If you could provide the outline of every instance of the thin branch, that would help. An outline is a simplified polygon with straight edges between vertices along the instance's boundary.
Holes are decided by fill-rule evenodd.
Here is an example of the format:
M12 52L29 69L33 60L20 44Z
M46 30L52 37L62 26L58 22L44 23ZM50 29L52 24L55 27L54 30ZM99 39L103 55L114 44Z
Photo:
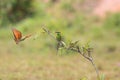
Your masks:
M98 70L94 62L92 61L94 60L89 60L92 64L96 72L98 79L99 80L100 80L100 75Z
M95 64L91 55L90 54L89 52L89 56L84 55L84 53L82 53L78 45L77 50L75 49L69 49L71 50L79 53L85 58L90 61L94 68L96 72L98 80L100 80L100 75L98 70Z
M51 33L51 32L42 26L42 29L49 35L54 39L56 40L56 39Z

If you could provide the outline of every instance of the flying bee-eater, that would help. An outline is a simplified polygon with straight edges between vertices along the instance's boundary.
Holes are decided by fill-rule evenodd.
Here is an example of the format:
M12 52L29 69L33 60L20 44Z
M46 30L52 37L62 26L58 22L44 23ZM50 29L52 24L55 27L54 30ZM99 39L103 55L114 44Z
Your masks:
M27 38L31 37L31 34L27 35L24 37L22 37L22 33L18 30L14 28L12 28L13 36L14 34L14 39L16 43L17 44L22 41L23 41Z

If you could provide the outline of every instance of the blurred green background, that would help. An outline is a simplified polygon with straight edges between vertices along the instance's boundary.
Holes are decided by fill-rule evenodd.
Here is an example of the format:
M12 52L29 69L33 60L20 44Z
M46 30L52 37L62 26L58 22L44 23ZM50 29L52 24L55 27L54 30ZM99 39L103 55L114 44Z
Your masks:
M120 78L119 74L120 72L120 53L119 55L120 49L120 13L118 13L107 15L105 19L101 19L98 17L91 14L91 8L88 7L86 10L84 7L86 5L82 5L88 0L0 0L0 80L80 80L83 78L87 78L84 80L96 80L96 75L95 71L90 62L85 59L80 55L76 53L68 54L65 53L61 53L64 55L56 55L55 46L55 42L51 37L46 34L42 33L41 26L44 25L55 35L55 31L60 31L64 37L66 41L66 42L80 40L80 43L83 44L89 41L92 43L94 50L92 55L101 75L106 78L103 80L119 80ZM27 39L19 44L17 46L14 41L13 36L11 29L13 27L14 27L22 32L23 35L32 34L34 34L31 38ZM91 0L91 2L95 2L98 0Z

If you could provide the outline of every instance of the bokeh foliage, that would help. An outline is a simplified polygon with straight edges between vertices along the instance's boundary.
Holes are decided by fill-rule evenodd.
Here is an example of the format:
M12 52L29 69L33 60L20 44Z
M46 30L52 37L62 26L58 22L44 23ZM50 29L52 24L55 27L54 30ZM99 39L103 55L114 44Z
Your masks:
M18 22L27 17L28 16L33 16L34 11L34 7L33 7L32 3L34 3L34 0L1 0L0 3L0 16L1 20L0 18L0 24L3 25L7 24L8 23Z
M114 33L118 36L120 36L120 13L115 13L117 14L112 14L107 17L104 23L104 27L107 29L109 30L107 31L111 31L116 32Z

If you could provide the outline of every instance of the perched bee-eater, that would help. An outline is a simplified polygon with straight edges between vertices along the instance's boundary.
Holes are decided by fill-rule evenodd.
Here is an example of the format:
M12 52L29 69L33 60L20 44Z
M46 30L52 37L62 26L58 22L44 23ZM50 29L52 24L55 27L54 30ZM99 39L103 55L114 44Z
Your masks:
M61 32L56 32L57 36L56 34L56 40L58 41L62 41L63 40L61 34Z
M57 44L57 52L59 48L63 47L67 46L66 45L63 40L63 37L61 36L61 32L56 32L56 36Z

